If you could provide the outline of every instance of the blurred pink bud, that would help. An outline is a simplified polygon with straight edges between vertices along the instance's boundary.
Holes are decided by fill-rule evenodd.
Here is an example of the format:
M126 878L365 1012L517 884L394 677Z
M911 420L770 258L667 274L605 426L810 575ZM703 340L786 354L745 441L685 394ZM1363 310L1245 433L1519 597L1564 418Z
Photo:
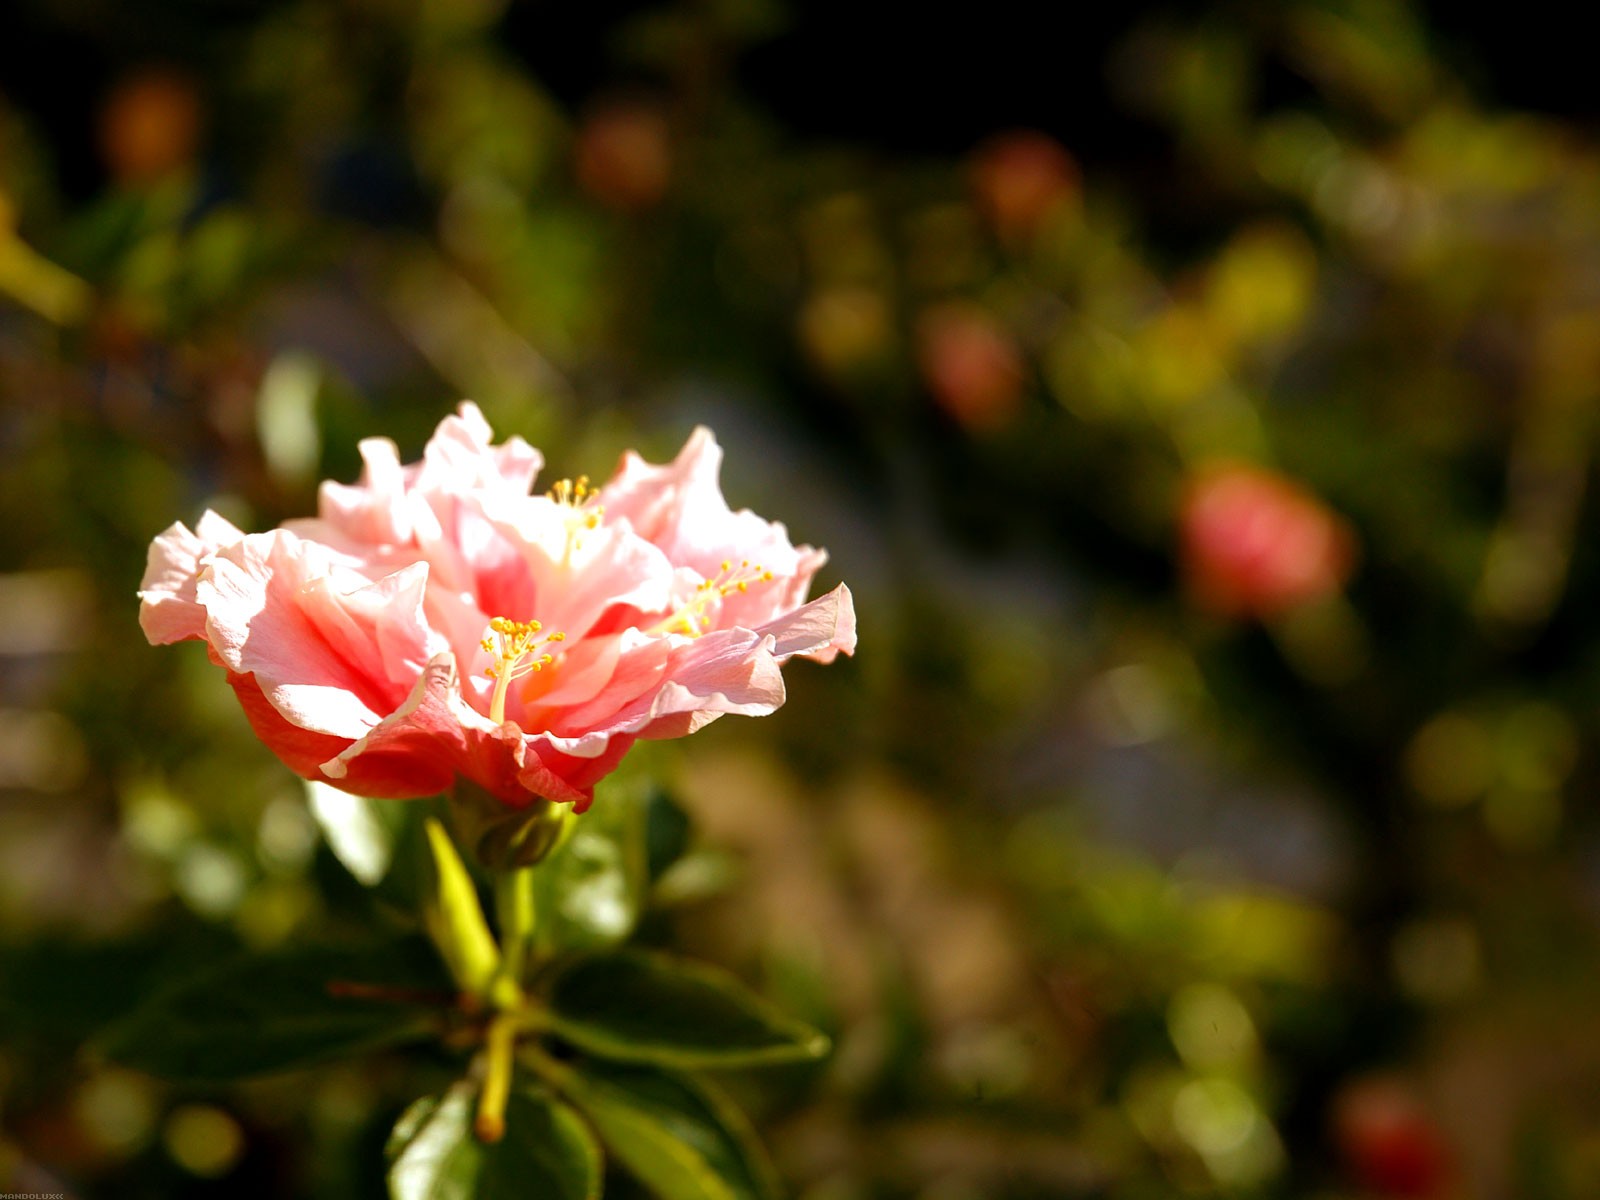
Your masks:
M1056 141L1045 133L1029 130L1015 130L994 135L979 146L973 155L969 166L970 184L979 208L1002 238L1024 238L1034 233L1057 211L1074 211L1081 202L1081 175L1074 158Z
M984 431L1001 428L1014 419L1020 409L1025 375L1022 355L1012 336L982 309L974 305L953 303L926 309L917 320L918 365L927 387L939 407L969 430Z
M667 118L656 106L640 101L613 100L596 107L582 121L577 132L574 168L580 186L601 204L620 211L635 212L652 208L665 197L672 173L672 151Z
M1265 469L1241 464L1217 464L1201 470L1184 491L1180 515L1181 560L1187 588L1198 603L1223 615L1264 617L1278 614L1339 590L1355 563L1355 539L1346 522L1298 484Z
M322 485L318 517L249 535L209 511L192 530L176 523L154 540L141 592L141 626L153 644L202 639L227 676L259 738L297 773L367 797L408 798L442 793L461 775L514 808L542 798L583 808L635 739L681 737L728 713L769 714L785 701L779 664L796 654L826 662L856 645L852 597L843 585L809 604L804 600L825 552L791 544L783 526L726 505L718 481L722 453L709 429L696 429L674 462L657 467L629 452L604 487L565 479L544 495L528 494L542 457L518 437L497 446L479 409L469 403L441 423L419 463L404 465L388 439L364 440L362 482Z

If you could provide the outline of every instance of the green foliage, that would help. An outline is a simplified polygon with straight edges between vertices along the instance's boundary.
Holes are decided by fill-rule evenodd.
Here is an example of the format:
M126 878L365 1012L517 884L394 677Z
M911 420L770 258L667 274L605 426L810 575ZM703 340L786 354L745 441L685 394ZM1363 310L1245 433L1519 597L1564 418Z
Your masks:
M583 1050L607 1058L673 1067L718 1068L812 1059L827 1053L828 1040L814 1029L784 1016L749 994L730 974L714 968L639 951L620 951L616 953L580 955L552 965L545 987L553 1031Z
M638 922L647 884L642 783L636 775L627 774L603 784L594 808L575 823L567 840L538 867L534 875L535 907L539 915L535 935L541 954L613 946L626 941Z
M166 987L101 1038L104 1055L177 1082L218 1083L278 1072L417 1040L481 1046L472 1072L441 1094L416 1101L401 1117L388 1143L389 1189L394 1200L484 1200L532 1191L558 1198L592 1198L600 1195L602 1160L589 1125L622 1164L666 1200L738 1200L775 1195L771 1172L742 1117L710 1085L657 1068L748 1066L817 1058L828 1051L827 1038L765 1004L725 971L652 952L578 949L537 955L530 979L514 946L539 945L537 905L511 900L500 907L500 942L491 933L472 877L441 824L425 818L432 882L422 899L437 958L420 953L417 940L348 949L301 947L266 957L247 956ZM390 826L325 802L321 816L329 836L369 879L374 853L362 841L383 839ZM557 865L565 846L545 864L496 877L504 895L561 897L538 873ZM595 824L586 842L636 837L642 811L620 798L616 808L635 819ZM538 1045L548 1035L586 1055L576 1063L554 1059ZM565 931L582 930L586 907L569 907ZM588 1124L550 1094L556 1088L583 1112ZM612 865L622 858L616 850L589 857Z
M772 1169L744 1120L722 1095L703 1079L656 1069L589 1064L563 1078L563 1091L591 1122L606 1147L627 1170L663 1200L768 1200L778 1194Z
M530 1083L513 1087L508 1106L506 1137L488 1145L472 1133L476 1088L461 1082L442 1094L417 1100L398 1121L387 1147L389 1192L393 1200L512 1200L516 1197L537 1196L557 1200L596 1200L601 1195L602 1171L600 1151L586 1125L567 1107Z
M99 1047L106 1056L170 1079L214 1083L291 1069L441 1035L444 1029L441 1015L452 995L451 983L426 945L411 939L359 947L293 947L268 957L246 956L178 981L158 993L106 1034Z

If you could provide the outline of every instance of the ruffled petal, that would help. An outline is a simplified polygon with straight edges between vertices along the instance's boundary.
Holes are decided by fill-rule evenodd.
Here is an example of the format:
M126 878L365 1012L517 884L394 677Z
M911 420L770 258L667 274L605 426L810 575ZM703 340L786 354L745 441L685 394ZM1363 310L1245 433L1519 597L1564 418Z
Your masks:
M293 771L302 776L314 779L321 778L320 764L349 745L350 740L308 730L289 721L266 697L254 677L229 671L228 680L256 736Z
M446 652L429 662L402 704L362 736L319 763L320 774L342 789L373 797L401 799L433 795L448 789L459 770L499 796L514 790L515 764L508 745L495 736L495 730L461 702L454 658Z
M247 537L213 555L196 593L207 612L207 638L214 652L235 673L253 675L269 700L288 720L304 728L340 737L359 737L400 704L433 646L421 609L426 567L421 563L371 584L356 572L346 572L347 592L328 578L343 566L324 548L282 530Z
M771 637L774 642L773 654L780 661L798 655L824 663L831 662L840 652L853 656L857 643L856 620L852 594L846 585L840 584L830 592L793 611L762 625L757 632Z
M242 539L245 534L216 513L207 510L192 533L182 522L174 523L153 540L147 555L147 567L139 590L141 628L152 645L205 637L205 610L196 597L197 578L206 559L222 547Z

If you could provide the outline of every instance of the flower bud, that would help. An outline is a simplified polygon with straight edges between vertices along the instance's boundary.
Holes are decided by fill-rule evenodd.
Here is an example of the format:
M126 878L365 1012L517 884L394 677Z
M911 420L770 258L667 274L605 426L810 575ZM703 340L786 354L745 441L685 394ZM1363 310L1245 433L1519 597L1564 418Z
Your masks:
M1014 419L1020 407L1025 376L1021 353L1011 335L980 307L963 304L943 304L927 310L919 317L917 325L919 366L927 387L940 408L969 430L985 431L1003 427Z
M1359 1186L1376 1196L1424 1200L1440 1200L1451 1193L1452 1169L1451 1154L1438 1127L1415 1094L1401 1080L1374 1077L1347 1085L1336 1099L1333 1116L1335 1140L1347 1169Z
M1346 522L1298 484L1265 469L1239 464L1220 464L1203 469L1186 487L1180 509L1180 552L1186 588L1200 606L1226 616L1272 617L1336 592L1348 577L1355 556L1355 540Z
M663 199L670 182L672 162L669 128L664 114L657 107L641 101L613 100L594 109L582 122L577 133L574 168L580 186L603 206L625 212L639 212L653 207Z
M1001 238L1009 240L1025 239L1038 231L1050 217L1062 212L1076 212L1081 203L1081 176L1076 162L1060 144L1045 133L1029 130L1013 130L992 136L975 151L970 166L970 183L976 204Z
M170 70L153 69L134 74L117 85L106 99L99 116L99 146L112 176L118 183L140 185L152 183L192 163L197 149L201 124L201 103L192 81Z
M510 807L489 792L464 779L458 781L449 798L451 820L458 840L478 862L492 870L503 871L528 867L539 863L562 844L573 827L574 813L571 805L558 805L539 798L522 807Z

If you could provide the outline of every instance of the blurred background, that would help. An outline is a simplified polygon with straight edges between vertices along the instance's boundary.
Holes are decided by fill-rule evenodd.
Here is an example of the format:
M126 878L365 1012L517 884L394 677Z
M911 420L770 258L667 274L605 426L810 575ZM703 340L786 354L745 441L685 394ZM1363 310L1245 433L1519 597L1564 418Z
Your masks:
M1600 144L1591 65L1550 4L1488 18L1404 0L1102 6L1059 30L1033 5L1000 0L956 17L765 0L556 5L537 0L10 1L0 13L0 1187L92 1197L379 1197L386 1129L421 1085L399 1056L215 1091L168 1086L81 1053L86 1039L183 966L357 922L369 901L323 846L298 781L257 745L203 650L147 647L134 602L149 538L211 505L248 529L311 512L319 478L354 479L359 436L390 435L409 459L461 396L545 450L549 477L606 474L627 445L664 459L703 421L727 446L726 493L830 551L862 614L859 656L825 670L793 664L788 707L766 721L723 721L649 764L691 823L653 881L644 937L724 964L836 1036L831 1061L732 1081L801 1200L1219 1197L1558 1199L1600 1196L1600 619L1600 508L1592 488L1600 380Z

